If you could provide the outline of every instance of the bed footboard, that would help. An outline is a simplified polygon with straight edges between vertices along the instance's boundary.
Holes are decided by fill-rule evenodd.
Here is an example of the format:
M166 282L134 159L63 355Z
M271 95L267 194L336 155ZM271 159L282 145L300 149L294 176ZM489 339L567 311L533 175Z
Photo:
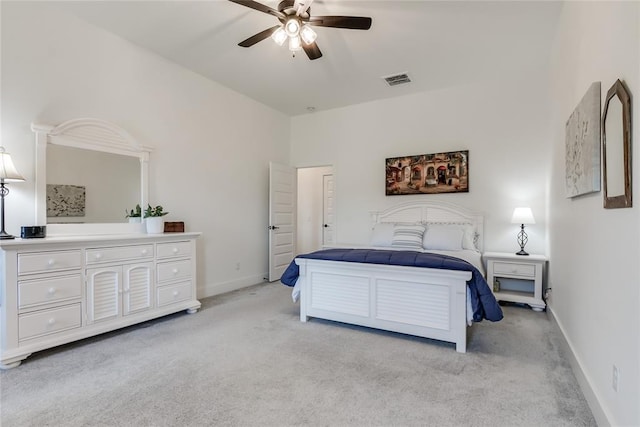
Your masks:
M300 270L300 318L303 323L313 317L423 337L455 343L457 352L466 353L466 282L471 279L471 272L358 263L298 258L296 262Z

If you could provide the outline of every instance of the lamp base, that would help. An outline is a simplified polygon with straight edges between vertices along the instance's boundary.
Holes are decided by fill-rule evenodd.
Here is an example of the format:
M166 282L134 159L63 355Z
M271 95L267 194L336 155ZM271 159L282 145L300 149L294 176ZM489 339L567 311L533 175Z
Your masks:
M0 233L0 240L4 240L15 239L15 236L9 234L3 231L1 232Z
M527 256L530 254L526 252L525 253L524 249L519 250L521 251L515 253L516 255L520 255Z

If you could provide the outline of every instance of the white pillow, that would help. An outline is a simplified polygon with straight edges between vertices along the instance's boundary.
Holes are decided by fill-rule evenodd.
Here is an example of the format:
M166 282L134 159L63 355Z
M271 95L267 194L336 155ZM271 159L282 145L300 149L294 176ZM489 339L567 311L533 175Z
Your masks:
M430 224L428 223L427 229L436 227L437 228L458 229L463 232L462 243L462 248L470 250L478 251L475 245L475 234L476 236L475 227L471 224L452 224L434 223Z
M431 250L446 250L455 251L463 249L462 243L464 234L463 230L459 228L449 227L429 226L424 234L423 245L424 249Z
M423 237L425 230L425 226L421 225L396 225L394 228L392 246L403 247L413 249L422 249L423 241Z
M377 223L374 227L372 232L371 241L371 246L380 246L385 247L392 246L392 242L394 233L394 223Z

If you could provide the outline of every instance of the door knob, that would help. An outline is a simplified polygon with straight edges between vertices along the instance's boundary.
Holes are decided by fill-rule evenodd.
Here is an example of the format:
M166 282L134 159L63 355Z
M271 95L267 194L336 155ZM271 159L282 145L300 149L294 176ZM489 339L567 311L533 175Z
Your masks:
M327 228L330 226L328 224L324 224L324 227Z
M269 226L268 229L271 230L275 230L281 228L277 226Z

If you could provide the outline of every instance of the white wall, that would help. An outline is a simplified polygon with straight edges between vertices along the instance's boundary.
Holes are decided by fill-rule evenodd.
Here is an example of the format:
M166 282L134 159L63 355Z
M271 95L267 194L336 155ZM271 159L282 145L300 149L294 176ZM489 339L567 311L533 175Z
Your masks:
M7 231L18 234L20 225L34 224L35 140L29 124L34 121L54 125L77 117L93 117L110 121L124 128L141 143L153 148L150 163L150 203L163 205L170 214L166 220L185 221L187 230L204 232L198 244L198 279L199 297L260 282L267 272L268 161L288 162L289 119L284 115L182 68L126 41L71 17L52 12L36 2L2 2L2 97L1 138L27 182L12 185L6 208Z
M594 413L601 425L640 426L640 285L640 219L637 205L640 186L639 135L640 59L640 2L568 2L564 5L555 42L552 73L553 142L550 196L550 281L552 288L551 307L571 347L583 374L588 397L594 405ZM565 122L592 82L602 81L602 102L608 90L618 78L626 82L632 97L632 163L635 198L634 208L603 210L603 192L567 200L564 191L564 140ZM618 367L620 374L617 394L612 387L612 373L614 364Z
M368 243L370 232L369 211L380 210L401 202L423 198L445 200L485 213L485 249L512 252L517 251L516 234L520 227L509 223L515 206L529 205L533 210L537 224L526 228L529 235L528 253L546 253L546 190L549 170L548 108L546 70L543 63L540 70L523 70L521 75L489 82L484 85L453 87L446 90L424 93L295 117L292 124L292 164L297 167L318 164L333 164L336 187L336 238L339 243ZM470 193L408 196L385 196L385 158L465 149L469 151Z

